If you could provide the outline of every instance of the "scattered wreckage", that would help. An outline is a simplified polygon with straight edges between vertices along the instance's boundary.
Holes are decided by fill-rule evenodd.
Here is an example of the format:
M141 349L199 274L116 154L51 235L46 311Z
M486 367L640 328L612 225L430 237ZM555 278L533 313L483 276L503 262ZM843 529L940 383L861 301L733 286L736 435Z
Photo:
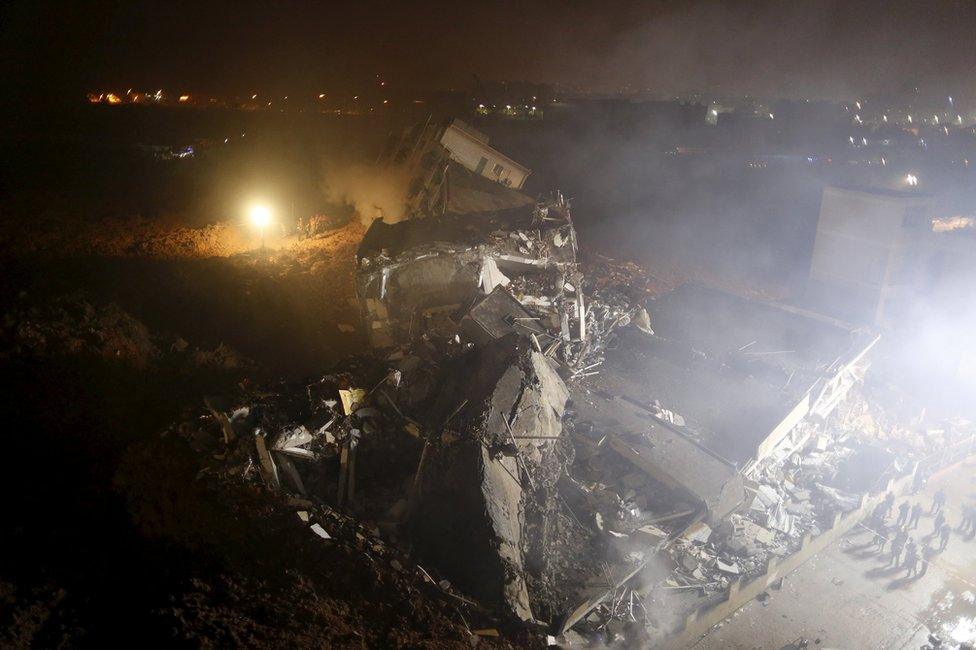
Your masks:
M232 403L207 402L209 435L220 436L227 450L214 458L215 473L265 485L304 500L299 516L315 508L354 517L387 543L408 549L430 579L511 619L542 626L564 645L599 640L663 645L688 612L722 595L735 580L761 573L767 558L793 553L805 534L824 529L836 513L857 507L857 494L906 469L891 456L872 456L863 448L863 412L849 407L852 390L862 381L877 336L791 307L755 301L699 286L687 286L654 299L635 291L618 265L613 278L584 274L568 204L558 193L551 201L501 211L372 224L357 253L357 293L371 355L352 357L316 381L248 391ZM327 541L334 534L319 517L309 531ZM851 470L860 462L879 468L874 474ZM872 475L871 486L852 479Z

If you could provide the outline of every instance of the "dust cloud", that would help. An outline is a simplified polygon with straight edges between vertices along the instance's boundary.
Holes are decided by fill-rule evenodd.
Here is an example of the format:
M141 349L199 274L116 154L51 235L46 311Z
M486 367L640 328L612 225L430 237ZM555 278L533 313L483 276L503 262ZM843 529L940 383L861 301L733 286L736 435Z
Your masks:
M405 168L389 165L371 165L363 163L326 163L323 172L322 191L328 201L352 207L364 225L369 225L375 218L382 217L385 222L392 223L402 220L406 214L406 204L409 187L409 176Z

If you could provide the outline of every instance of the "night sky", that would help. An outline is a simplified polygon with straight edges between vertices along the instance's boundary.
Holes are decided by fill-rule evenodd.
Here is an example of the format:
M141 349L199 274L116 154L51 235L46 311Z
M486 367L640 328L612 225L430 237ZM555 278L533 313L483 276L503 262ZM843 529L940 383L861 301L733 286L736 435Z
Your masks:
M15 93L42 89L47 95L101 88L164 88L179 92L248 93L354 92L377 74L402 88L472 88L473 73L486 80L520 80L577 84L600 90L647 88L660 92L703 90L731 94L840 98L905 90L918 85L922 91L971 98L976 94L976 2L852 2L848 0L722 3L718 2L358 2L133 2L6 3L2 11L2 47L4 77Z

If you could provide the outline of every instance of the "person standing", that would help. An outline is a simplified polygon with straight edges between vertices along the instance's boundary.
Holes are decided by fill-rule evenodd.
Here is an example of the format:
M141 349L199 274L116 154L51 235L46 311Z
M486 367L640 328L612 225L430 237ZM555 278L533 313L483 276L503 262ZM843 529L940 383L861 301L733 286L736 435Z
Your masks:
M884 502L879 502L872 511L871 518L872 524L876 526L884 525L886 521L887 516Z
M971 532L976 532L976 506L972 503L964 504L962 513L963 515L959 530L964 534Z
M890 516L893 505L894 505L895 497L893 493L889 491L886 495L882 503L883 507L884 517L886 518Z
M950 537L951 531L951 526L947 523L943 523L939 530L940 544L939 551L942 551L946 549Z
M946 502L946 495L943 489L940 488L934 495L932 505L930 512L932 514L942 510Z
M905 555L905 566L907 566L909 556L913 556L917 558L918 555L917 550L918 550L916 542L911 538L909 538L905 547L906 554Z
M945 510L939 510L934 520L933 524L934 524L932 536L938 534L942 527L946 522Z
M891 553L889 565L896 567L899 565L902 550L906 541L903 536L903 531L899 531L892 540Z
M911 514L909 522L909 528L913 529L917 528L919 520L923 510L921 503L916 502L911 509Z
M883 554L888 540L887 537L889 533L888 527L884 526L878 526L876 529L874 543L878 554Z
M921 570L918 577L924 576L927 572L929 565L934 554L934 552L928 545L923 549L921 561Z
M910 507L908 500L902 502L898 509L899 514L897 520L896 525L900 527L908 522L909 513Z
M904 564L907 570L907 577L912 577L918 573L918 552L917 545L912 541L910 540L906 553Z

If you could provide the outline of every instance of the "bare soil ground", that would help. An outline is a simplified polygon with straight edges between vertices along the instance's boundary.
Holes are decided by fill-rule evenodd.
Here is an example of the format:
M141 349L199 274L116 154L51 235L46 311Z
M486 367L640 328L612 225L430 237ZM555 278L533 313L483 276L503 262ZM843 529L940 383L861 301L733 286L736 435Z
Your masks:
M360 332L339 331L339 325L358 323L352 304L355 251L363 229L357 221L313 239L274 238L266 251L232 223L189 229L135 220L92 224L65 237L57 226L4 233L0 363L9 384L1 399L8 432L3 482L10 504L0 528L7 550L0 559L0 643L6 647L91 645L123 640L152 645L325 647L470 647L470 624L449 597L414 575L375 563L356 547L317 544L286 504L242 486L217 493L199 475L199 456L180 437L163 435L169 423L198 407L204 395L232 389L239 382L322 371L333 361L362 347ZM534 643L518 632L497 645Z

